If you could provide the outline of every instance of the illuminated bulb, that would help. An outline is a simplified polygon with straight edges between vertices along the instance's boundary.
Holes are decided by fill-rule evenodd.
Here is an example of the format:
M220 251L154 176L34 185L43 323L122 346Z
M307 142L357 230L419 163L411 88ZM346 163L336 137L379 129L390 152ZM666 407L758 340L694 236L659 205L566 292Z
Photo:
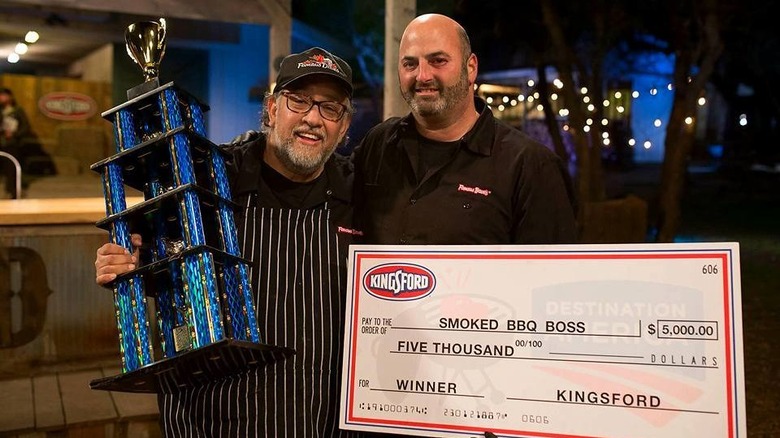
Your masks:
M562 128L564 131L568 131L569 130L569 126L568 124L564 124Z
M622 106L618 106L617 109L617 110L619 113L623 113L625 110L626 109Z
M630 138L628 141L629 146L635 146L636 142L634 138Z
M486 101L488 104L492 104L493 103L493 99L492 96L488 96L486 99Z
M692 124L693 122L693 118L691 117L686 117L685 119L685 123L688 125Z
M512 106L516 106L518 102L516 101L518 100L513 99L510 101L510 105Z
M650 89L650 94L652 95L656 95L658 91L655 87Z
M18 43L17 43L15 47L14 52L20 55L24 55L28 52L28 48L27 44L20 42Z
M500 111L504 111L505 109L505 108L503 104L501 104L498 106L498 110Z
M643 147L646 149L650 149L652 147L652 143L648 140L643 143Z
M552 93L551 96L551 100L555 101L559 98L558 97L557 93Z
M528 80L527 85L529 87L533 87L535 84L536 83L532 80Z
M588 110L592 112L595 111L595 106L593 104L589 104L587 108Z
M558 88L558 89L562 89L564 84L563 83L560 79L556 78L553 82L554 86Z
M670 83L667 85L667 89L670 91L672 91L673 87L673 85L674 84Z
M632 97L634 98L638 98L640 94L638 91L633 91L632 93Z
M746 114L741 114L739 117L739 122L740 126L745 126L749 123L748 122Z
M604 138L603 141L603 145L605 146L609 146L610 142L609 138Z
M614 94L614 96L616 99L620 99L622 97L622 93L620 91L616 91Z
M602 104L603 104L604 107L608 107L610 104L609 100L605 99Z
M604 126L607 126L608 124L608 119L604 118L601 120L601 124Z
M532 103L534 101L534 97L533 96L529 96L527 99L528 104L529 103Z
M704 97L700 97L698 100L698 104L701 106L705 105L706 103L706 99Z
M32 44L38 41L40 36L39 35L36 31L31 30L26 33L25 38L24 37L26 43Z
M609 133L607 132L603 132L602 134L602 138L607 139L605 138L609 138Z
M16 63L20 60L20 56L16 53L10 53L7 58L8 62L14 64L12 63Z
M589 117L586 121L586 125L588 125L588 126L593 124L593 120L590 118Z
M584 128L583 126L583 131L587 133L588 132L590 131L590 127L589 126L585 126Z
M537 110L541 112L542 112L544 108L542 104L540 104L537 106Z
M585 95L587 96L583 96L583 102L585 103L589 103L590 101L590 100L589 96Z
M559 114L564 117L569 115L569 110L565 108L563 108L559 110Z
M587 94L588 90L586 87L582 87L580 91L581 91L581 94Z
M525 101L525 96L521 94L522 95L518 95L518 101L521 102Z
M503 96L502 101L504 103L508 103L509 101L509 97L507 96Z
M655 119L653 123L653 125L657 128L661 126L662 125L662 121L659 119Z
M539 99L540 96L538 92L534 92L533 96L535 99Z

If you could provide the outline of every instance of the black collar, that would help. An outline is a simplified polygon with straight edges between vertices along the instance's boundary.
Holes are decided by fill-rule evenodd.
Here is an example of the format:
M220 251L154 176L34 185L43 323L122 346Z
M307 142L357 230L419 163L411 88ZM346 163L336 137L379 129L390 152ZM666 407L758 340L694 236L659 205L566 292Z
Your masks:
M472 128L465 134L461 140L462 145L473 152L486 156L490 156L493 148L495 135L495 127L494 118L490 109L484 101L475 95L474 99L476 109L479 114L478 119ZM388 139L388 143L393 144L400 147L399 138L407 139L414 138L417 134L413 116L411 113L398 121L398 130L391 135Z
M266 143L266 135L262 135L257 139L238 147L234 152L232 170L236 176L235 185L233 191L236 196L243 193L259 191L262 181L260 177L262 170L262 158ZM336 198L346 203L350 203L352 198L351 181L352 172L350 162L344 157L335 153L325 162L324 173L327 179L327 193L329 197Z

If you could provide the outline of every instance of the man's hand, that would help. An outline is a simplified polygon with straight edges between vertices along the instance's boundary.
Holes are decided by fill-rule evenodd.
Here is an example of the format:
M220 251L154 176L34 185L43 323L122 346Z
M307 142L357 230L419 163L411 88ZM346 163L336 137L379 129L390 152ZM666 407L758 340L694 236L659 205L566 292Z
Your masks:
M131 234L131 240L134 250L132 255L124 247L111 243L107 243L98 248L96 255L95 267L96 269L96 283L102 286L114 280L119 275L136 268L139 256L139 252L138 248L142 245L142 239L140 235L136 234Z

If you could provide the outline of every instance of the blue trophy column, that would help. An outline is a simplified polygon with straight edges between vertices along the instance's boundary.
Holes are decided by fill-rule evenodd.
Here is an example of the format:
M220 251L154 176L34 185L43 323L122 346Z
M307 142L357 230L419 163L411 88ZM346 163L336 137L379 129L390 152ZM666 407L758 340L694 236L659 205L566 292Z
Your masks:
M149 334L146 299L142 278L138 275L116 281L113 289L117 326L119 334L123 371L128 372L153 362L152 347ZM126 202L121 168L112 162L103 169L102 180L106 205L106 212L108 216L122 212L126 209ZM115 135L118 152L134 145L135 139L132 114L126 111L120 111L116 114ZM127 222L124 218L113 221L109 233L110 241L127 249L130 253L134 251Z

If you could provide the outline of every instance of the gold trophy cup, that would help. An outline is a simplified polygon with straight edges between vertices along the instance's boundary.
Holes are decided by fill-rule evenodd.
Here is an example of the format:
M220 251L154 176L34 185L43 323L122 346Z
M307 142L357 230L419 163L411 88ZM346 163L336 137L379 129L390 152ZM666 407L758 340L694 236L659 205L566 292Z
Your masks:
M127 53L142 69L144 74L144 78L146 82L152 81L158 78L159 74L159 66L165 52L166 44L166 22L164 18L160 18L159 21L147 21L134 23L128 26L125 33L125 38Z

